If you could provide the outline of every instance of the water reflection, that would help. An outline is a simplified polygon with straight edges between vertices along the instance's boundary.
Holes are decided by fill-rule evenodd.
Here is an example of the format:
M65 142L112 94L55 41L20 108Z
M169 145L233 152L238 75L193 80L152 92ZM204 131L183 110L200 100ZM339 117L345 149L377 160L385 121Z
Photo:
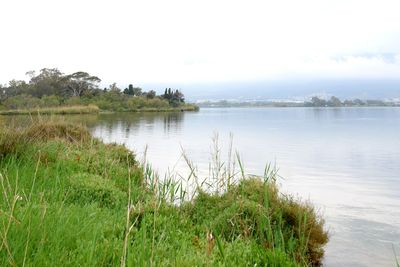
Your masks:
M222 147L222 157L226 155L230 133L234 133L234 146L240 153L248 173L262 174L266 163L276 162L285 180L280 181L284 190L310 200L323 212L332 235L326 250L325 265L330 266L393 266L395 261L391 247L393 243L400 250L400 142L400 109L392 108L271 108L205 109L192 113L130 113L68 116L64 119L86 124L95 135L107 142L119 142L139 153L148 145L148 159L161 174L173 167L183 173L188 169L180 160L182 144L186 152L198 167L199 171L207 174L210 155L211 138L214 131L219 131ZM19 116L19 120L14 120L10 117L0 117L2 123L22 123L32 118Z
M162 125L163 133L167 136L171 134L175 134L181 131L181 126L184 120L185 114L184 112L151 113L111 113L72 115L53 115L31 116L27 115L11 116L0 116L0 124L5 125L24 126L32 122L40 120L63 120L74 123L82 124L91 129L102 132L100 137L117 135L128 140L131 134L136 135L140 133L146 134L150 134L154 131L159 130L159 126Z
M162 125L163 133L166 135L172 134L180 131L185 115L183 112L172 112L170 113L123 113L103 114L99 114L96 119L96 121L90 123L83 118L83 122L90 128L96 128L96 131L104 131L108 135L113 135L116 131L119 135L122 131L124 133L123 138L128 139L132 135L138 135L139 133L150 134L154 131L159 130L159 126Z
M162 173L173 166L184 173L186 166L179 162L181 144L196 164L200 172L207 173L210 154L211 137L216 130L220 133L224 156L230 131L234 133L234 143L244 160L246 170L250 173L261 174L266 162L276 162L285 180L281 181L284 190L311 199L324 214L332 234L331 240L326 249L325 266L392 266L395 259L390 245L400 239L400 197L398 193L400 189L400 110L380 108L350 108L300 109L205 109L198 113L172 114L142 114L135 128L129 126L129 134L119 137L121 129L117 122L118 118L107 118L114 121L114 130L112 134L99 132L102 123L98 121L93 129L96 135L111 141L117 140L138 151L147 144L150 146L148 158Z

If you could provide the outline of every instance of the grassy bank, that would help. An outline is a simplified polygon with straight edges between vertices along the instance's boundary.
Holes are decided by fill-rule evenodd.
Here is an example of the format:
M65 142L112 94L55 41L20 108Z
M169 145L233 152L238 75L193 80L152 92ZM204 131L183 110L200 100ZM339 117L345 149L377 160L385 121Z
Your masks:
M29 109L20 109L0 110L0 115L29 115L40 114L44 115L55 114L95 114L101 112L116 112L111 110L101 110L95 105L79 105L77 106L69 106L33 108ZM199 107L195 105L187 104L177 107L145 107L141 108L125 109L119 110L119 112L173 112L194 111L198 111Z
M95 139L82 127L65 122L40 122L23 129L1 129L0 136L0 247L0 266L193 266L296 266L319 265L323 254L323 246L327 241L327 235L323 228L323 222L311 205L280 194L274 180L274 173L266 171L265 178L246 178L243 172L241 180L234 183L225 180L215 193L207 193L198 185L196 195L189 195L184 185L170 179L160 180L148 166L143 167L131 152L122 146L103 143ZM172 205L179 201L181 205Z
M88 105L86 106L80 105L78 106L71 106L49 107L34 108L28 109L16 109L4 110L0 110L0 115L19 115L40 114L87 114L98 113L101 111L100 110L97 106L93 105Z

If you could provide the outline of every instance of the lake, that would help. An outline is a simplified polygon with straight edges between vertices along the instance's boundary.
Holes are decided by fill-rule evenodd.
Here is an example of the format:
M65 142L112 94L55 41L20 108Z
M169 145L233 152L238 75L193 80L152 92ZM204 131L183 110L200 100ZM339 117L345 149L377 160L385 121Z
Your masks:
M201 175L207 175L213 146L212 138L218 133L222 157L227 157L231 133L233 137L233 148L239 153L247 173L263 175L265 164L272 163L278 166L280 177L278 181L283 191L311 201L325 218L326 226L330 233L330 240L326 248L324 264L328 266L395 266L395 256L393 246L400 255L400 108L367 108L205 108L197 112L175 113L131 113L76 116L71 118L85 123L96 137L100 137L106 142L122 143L142 157L147 144L147 159L160 174L175 171L182 174L188 173L188 168L182 157L182 148L194 163Z

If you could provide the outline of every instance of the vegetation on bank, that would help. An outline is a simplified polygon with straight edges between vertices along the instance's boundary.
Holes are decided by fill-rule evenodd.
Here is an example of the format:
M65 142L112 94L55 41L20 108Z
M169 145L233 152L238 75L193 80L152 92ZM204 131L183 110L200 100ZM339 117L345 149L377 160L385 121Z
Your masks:
M195 193L189 194L183 183L167 178L159 179L150 168L139 163L134 154L122 146L104 143L91 137L87 130L80 126L63 122L39 121L25 128L12 129L1 127L0 135L0 266L9 266L179 266L299 266L320 265L323 254L323 247L329 238L323 228L323 221L311 205L280 193L275 182L275 174L267 168L263 179L246 177L242 168L239 174L242 178L237 180L231 174L215 183L213 190L205 189L199 184L195 189ZM215 172L217 177L223 166L217 163ZM191 177L198 183L198 177L192 172Z
M347 99L343 101L338 98L334 96L332 96L328 99L327 100L322 98L316 97L317 96L311 98L311 100L304 103L304 106L311 107L352 107L373 106L377 106L381 107L386 106L399 106L399 103L392 102L388 101L376 100L367 100L355 99L349 100Z
M232 101L222 100L214 102L210 101L206 101L197 103L200 107L396 107L400 106L400 102L398 101L366 100L357 99L347 100L342 101L338 98L332 95L328 100L318 97L313 97L308 101L291 101L285 100L279 101L275 100L267 101Z
M89 105L85 106L67 106L53 107L49 107L25 109L16 109L4 110L0 110L0 115L26 115L33 114L31 115L38 114L86 114L99 113L100 109L97 106L93 105Z
M48 107L24 109L18 109L0 110L0 115L33 115L38 114L42 115L57 114L95 114L101 112L101 111L96 105L91 104L87 105L62 106L54 107ZM119 109L116 111L125 112L166 112L189 111L197 111L198 107L194 105L189 104L185 104L178 107L142 107L134 109Z
M100 78L91 75L85 72L77 72L72 74L66 75L61 72L57 69L48 69L44 68L37 75L33 70L27 73L30 78L29 83L22 80L11 80L8 85L0 85L0 110L32 110L70 106L83 106L94 105L104 111L163 111L178 110L182 111L191 110L198 110L197 106L185 103L185 99L183 94L180 90L168 88L162 94L158 95L154 90L144 91L140 87L135 87L131 84L123 90L117 87L115 83L103 89L99 88Z

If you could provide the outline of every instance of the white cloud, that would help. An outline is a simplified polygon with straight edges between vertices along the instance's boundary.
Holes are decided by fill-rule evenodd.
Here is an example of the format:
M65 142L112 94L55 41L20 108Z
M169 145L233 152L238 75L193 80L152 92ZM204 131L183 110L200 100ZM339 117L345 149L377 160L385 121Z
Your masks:
M125 0L101 1L1 0L0 5L0 83L15 77L22 78L25 71L45 67L57 67L66 72L81 70L88 71L110 82L167 82L228 81L261 79L265 80L298 77L372 77L388 78L399 77L400 66L399 59L392 63L378 58L381 53L400 54L400 5L398 1L357 1L347 0L323 1L319 0L291 1L213 1L209 0L197 1L131 1ZM378 56L367 58L356 56L367 53ZM333 58L343 55L346 60L338 61Z

